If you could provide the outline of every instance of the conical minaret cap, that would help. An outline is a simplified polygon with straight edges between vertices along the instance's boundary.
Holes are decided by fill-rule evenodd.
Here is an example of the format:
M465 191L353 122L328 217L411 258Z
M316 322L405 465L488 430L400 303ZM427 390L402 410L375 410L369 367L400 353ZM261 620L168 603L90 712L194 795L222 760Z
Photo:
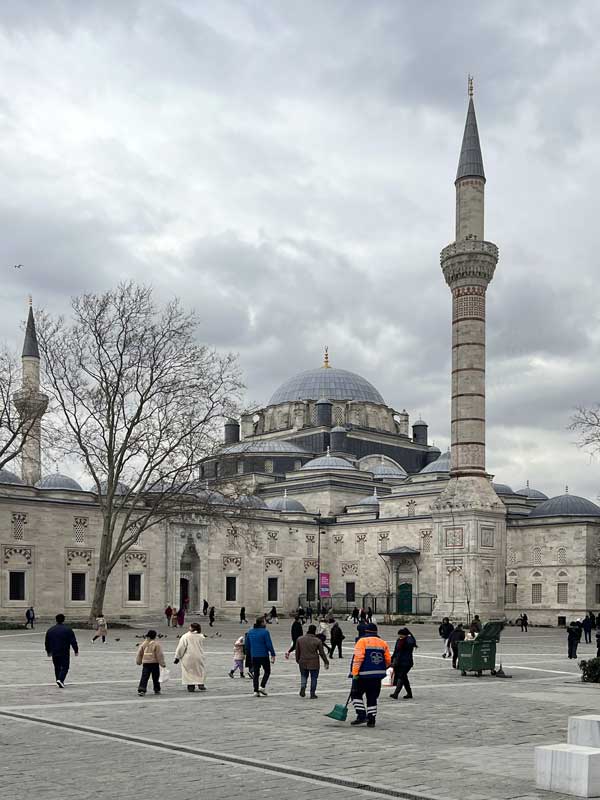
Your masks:
M457 180L468 177L477 177L485 179L484 169L474 105L472 96L470 97L469 102L456 179Z
M40 357L37 339L33 309L30 305L26 329L22 357L31 357L39 359Z

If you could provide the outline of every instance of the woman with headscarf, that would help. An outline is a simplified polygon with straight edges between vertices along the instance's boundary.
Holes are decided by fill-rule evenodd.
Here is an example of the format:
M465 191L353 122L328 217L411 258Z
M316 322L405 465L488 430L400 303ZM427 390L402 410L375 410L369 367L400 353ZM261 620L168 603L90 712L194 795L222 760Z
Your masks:
M201 627L199 623L192 623L188 631L180 638L175 654L175 665L181 662L182 678L182 684L187 685L188 692L195 692L196 685L200 691L205 691L205 678L206 672L204 646L205 637L201 632Z
M398 638L392 656L392 665L394 669L395 688L393 693L389 696L397 700L401 690L404 688L406 692L402 699L412 699L413 697L411 686L408 678L408 674L414 665L413 655L413 651L416 646L416 641L408 628L403 628L398 631Z

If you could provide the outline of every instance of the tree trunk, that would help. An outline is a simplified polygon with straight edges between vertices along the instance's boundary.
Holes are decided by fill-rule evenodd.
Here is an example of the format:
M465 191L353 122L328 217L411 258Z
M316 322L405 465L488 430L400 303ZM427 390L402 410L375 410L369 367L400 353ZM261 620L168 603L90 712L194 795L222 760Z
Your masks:
M108 575L105 575L99 571L96 577L94 593L89 619L90 623L94 623L95 619L100 616L103 616L103 607L107 585Z

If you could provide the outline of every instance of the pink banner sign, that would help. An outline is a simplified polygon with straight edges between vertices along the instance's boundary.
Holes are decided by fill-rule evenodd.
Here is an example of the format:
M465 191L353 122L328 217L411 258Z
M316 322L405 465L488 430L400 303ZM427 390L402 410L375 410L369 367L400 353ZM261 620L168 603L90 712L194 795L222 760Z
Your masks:
M330 573L320 573L320 597L330 597Z

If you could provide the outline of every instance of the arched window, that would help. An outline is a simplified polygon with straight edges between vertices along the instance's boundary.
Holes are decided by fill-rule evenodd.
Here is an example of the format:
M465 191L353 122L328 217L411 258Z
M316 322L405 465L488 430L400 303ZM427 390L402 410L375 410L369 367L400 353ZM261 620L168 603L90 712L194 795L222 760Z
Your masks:
M567 564L567 557L566 548L562 547L559 547L557 551L557 556L558 564L563 565Z
M538 566L542 564L542 552L540 547L534 547L532 551L532 561L534 566Z

